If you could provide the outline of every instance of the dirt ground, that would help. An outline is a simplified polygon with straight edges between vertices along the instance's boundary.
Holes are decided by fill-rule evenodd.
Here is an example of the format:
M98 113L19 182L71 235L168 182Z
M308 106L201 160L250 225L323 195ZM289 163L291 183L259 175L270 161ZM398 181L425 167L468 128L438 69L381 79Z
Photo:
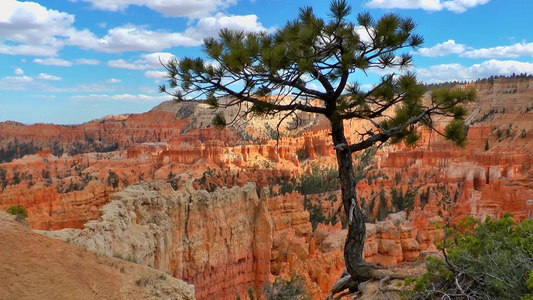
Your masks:
M43 236L34 232L20 221L16 221L14 216L0 211L0 299L74 299L78 300L87 299L194 299L194 287L174 278L169 275L148 267L135 264L117 258L102 256L85 250L77 246Z

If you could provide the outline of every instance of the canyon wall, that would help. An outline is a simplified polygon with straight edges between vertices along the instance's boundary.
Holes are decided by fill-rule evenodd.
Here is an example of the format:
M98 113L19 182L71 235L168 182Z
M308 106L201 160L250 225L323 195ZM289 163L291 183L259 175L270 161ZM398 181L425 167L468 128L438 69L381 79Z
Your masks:
M295 131L289 130L292 120L280 128L281 139L272 140L277 134L275 127L279 119L258 119L240 127L229 127L221 131L210 127L212 112L201 102L165 102L146 113L109 117L75 126L40 124L28 126L11 122L0 123L0 150L9 154L13 161L0 164L0 210L20 203L28 209L30 226L42 229L79 228L88 220L96 218L98 209L109 201L108 195L138 181L162 180L177 183L181 180L194 180L194 187L212 190L218 186L242 185L249 181L256 182L260 188L283 183L306 173L316 164L325 167L335 167L336 163L326 120L309 114L300 115L302 126ZM389 213L406 209L398 205L394 192L415 194L408 202L411 210L415 207L439 213L443 218L457 212L473 213L480 217L491 216L497 217L508 210L519 220L529 217L532 208L528 201L533 198L533 152L533 121L533 79L503 78L490 83L468 84L477 90L478 99L469 106L468 125L468 145L463 149L452 146L436 133L423 132L419 145L411 149L402 145L385 145L375 155L370 170L357 186L359 196L366 204L375 203L368 211L374 218L381 219ZM352 120L345 123L350 141L359 140L358 132L365 132L365 124ZM16 154L23 155L28 147L9 148L15 141L19 144L32 143L44 149L18 159ZM228 119L237 112L227 110ZM83 153L96 150L110 153ZM380 199L382 192L386 200Z
M339 228L322 225L313 233L308 212L300 205L302 196L295 193L271 197L264 188L261 197L257 196L255 184L248 183L242 187L219 188L212 193L194 189L190 183L184 183L182 188L176 191L160 180L131 186L110 196L110 203L102 207L99 219L87 222L82 229L64 229L57 231L39 231L41 233L79 245L91 251L110 256L119 257L156 268L194 285L197 299L235 299L236 294L246 295L248 288L261 285L277 276L285 278L298 274L306 279L307 288L312 294L314 299L323 299L344 268L342 252L346 231ZM375 224L368 224L365 256L368 260L385 265L392 265L402 261L416 259L422 250L434 250L434 242L440 235L434 224L441 220L415 226L402 213L390 216L389 220Z

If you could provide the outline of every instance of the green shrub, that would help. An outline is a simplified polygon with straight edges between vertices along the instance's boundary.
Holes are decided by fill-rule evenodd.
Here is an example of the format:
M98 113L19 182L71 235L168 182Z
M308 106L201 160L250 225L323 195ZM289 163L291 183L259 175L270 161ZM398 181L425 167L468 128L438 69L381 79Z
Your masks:
M502 219L494 221L489 218L483 222L470 217L458 223L455 228L445 228L445 238L443 242L443 259L432 258L428 259L427 272L420 278L415 281L413 291L406 296L411 299L532 299L533 281L533 219L528 219L517 225L514 221L511 214L506 214Z
M257 300L261 299L272 300L306 300L311 299L307 293L305 286L305 282L304 278L299 275L294 275L288 280L284 280L280 278L282 277L277 277L273 283L266 282L263 289L251 288L248 291L248 298L251 300ZM237 294L236 296L236 300L241 300L241 296Z
M17 215L17 219L24 219L28 217L27 210L21 205L15 205L17 206L12 206L7 209L7 212L13 215Z

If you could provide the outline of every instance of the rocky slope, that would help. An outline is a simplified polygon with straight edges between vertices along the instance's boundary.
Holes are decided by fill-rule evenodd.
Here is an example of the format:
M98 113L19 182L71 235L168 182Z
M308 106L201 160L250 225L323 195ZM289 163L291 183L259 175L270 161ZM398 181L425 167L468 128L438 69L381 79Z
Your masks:
M145 266L139 265L119 259L100 255L72 245L34 233L19 221L15 221L15 217L0 211L0 280L0 299L138 299L174 299L178 300L195 299L193 286L164 273Z

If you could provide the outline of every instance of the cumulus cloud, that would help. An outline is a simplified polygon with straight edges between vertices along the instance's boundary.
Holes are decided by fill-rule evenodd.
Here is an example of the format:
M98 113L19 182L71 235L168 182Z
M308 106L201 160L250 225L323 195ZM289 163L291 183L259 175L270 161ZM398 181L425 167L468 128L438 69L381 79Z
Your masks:
M418 78L426 82L432 83L450 81L455 81L473 80L488 77L492 75L507 75L524 73L533 74L533 63L523 62L511 60L502 61L493 59L485 62L467 67L459 64L445 64L437 65L426 68L420 68L416 70Z
M79 95L70 97L71 100L92 101L115 101L138 102L159 102L169 100L167 96L153 96L142 94L132 95L134 94L119 94L115 95L99 94L90 94L88 95Z
M512 57L529 56L533 56L533 43L517 43L510 46L500 46L489 48L485 48L468 51L460 55L469 58L497 58Z
M106 34L98 35L87 29L79 30L74 27L74 15L47 8L35 2L20 2L12 0L3 0L0 16L0 54L41 56L42 57L56 57L59 51L66 46L72 46L99 52L112 53L118 53L132 51L148 51L153 52L178 46L200 46L203 42L203 38L207 36L216 36L221 28L225 27L238 30L255 31L266 30L258 20L257 15L229 16L219 13L210 17L210 13L220 8L237 2L234 0L208 0L196 1L174 0L122 0L118 1L96 0L88 0L97 8L112 10L120 10L132 5L146 6L152 9L156 8L173 16L179 16L178 12L188 16L196 16L189 24L189 28L182 32L174 32L166 30L152 30L146 26L130 24L108 29Z
M529 57L533 56L533 43L517 43L507 46L499 46L487 48L475 49L469 48L463 44L458 44L453 40L448 40L448 41L441 43L429 48L421 48L413 54L431 57L443 56L451 54L457 54L462 57L469 58L500 58L523 57Z
M77 59L73 62L78 65L99 65L100 63L100 61L95 59L87 59L81 58L83 59Z
M135 70L156 69L162 67L161 63L165 63L172 59L176 58L173 54L166 52L156 52L154 53L144 54L140 55L139 59L132 62L128 62L122 59L112 60L107 63L108 66L116 68L122 68Z
M106 80L106 83L118 83L122 82L122 80L113 78L109 78L111 79Z
M62 80L62 78L57 76L52 75L44 73L40 73L37 77L37 79L44 80L57 81Z
M371 8L394 9L394 8L403 9L421 9L429 11L440 11L445 9L453 12L460 13L464 12L469 9L479 5L483 5L489 2L491 0L370 0L365 3L365 7Z
M125 69L140 70L145 69L147 68L143 65L140 65L132 63L129 63L122 59L117 59L119 60L112 60L107 63L107 66L115 68L121 68Z
M2 45L0 45L0 53L16 55L27 55L52 56L57 55L57 51L61 46L62 42L57 37L64 37L67 30L74 23L74 16L70 14L47 8L35 2L20 2L13 0L3 0L0 12L0 41L2 41ZM7 45L5 41L11 42Z
M217 36L220 29L225 28L255 32L268 30L258 21L257 15L229 16L219 13L214 16L199 19L196 23L183 32L172 32L160 30L150 30L145 26L141 26L130 24L109 29L106 35L102 37L97 37L93 33L86 31L78 31L76 35L72 34L67 42L71 45L78 46L85 49L91 49L99 52L116 53L131 51L158 51L178 46L199 46L203 44L203 39L208 36Z
M217 13L215 16L207 17L200 19L194 27L188 28L185 32L186 35L194 39L201 40L205 37L216 37L221 29L225 28L250 32L269 31L260 23L257 16L253 14L247 15L240 15L228 16L222 13Z
M20 76L24 74L24 72L21 68L17 68L14 70L14 74Z
M441 43L429 48L421 48L414 53L424 56L435 57L439 56L443 56L451 54L459 54L464 52L466 48L464 44L456 44L454 40L448 40L448 41Z
M167 72L161 71L146 71L144 74L144 75L146 78L159 79L163 79L166 75L167 77Z
M157 51L176 46L197 46L202 44L202 39L194 39L183 34L158 30L156 31L150 30L143 26L127 25L109 29L106 35L99 37L88 29L78 30L73 26L74 20L74 15L49 9L35 2L20 2L12 0L3 0L0 15L0 54L17 55L25 55L51 57L57 56L59 51L65 46L73 46L100 52L115 53L127 51ZM206 1L187 1L198 3Z
M69 61L57 58L46 58L44 59L34 59L33 62L39 64L49 66L58 66L69 67L73 65L73 63Z
M177 33L165 31L153 31L148 29L144 26L140 26L130 24L110 29L105 36L100 38L88 31L84 31L80 34L71 36L67 42L71 45L86 49L94 50L99 52L116 53L131 51L157 51L176 46L198 46L202 44L202 40L191 38L181 33Z
M237 0L203 0L199 1L181 0L102 0L81 0L81 1L91 3L92 7L96 9L112 11L120 11L124 10L130 6L145 6L168 17L180 17L195 18L204 17L214 12L228 7L237 3Z

